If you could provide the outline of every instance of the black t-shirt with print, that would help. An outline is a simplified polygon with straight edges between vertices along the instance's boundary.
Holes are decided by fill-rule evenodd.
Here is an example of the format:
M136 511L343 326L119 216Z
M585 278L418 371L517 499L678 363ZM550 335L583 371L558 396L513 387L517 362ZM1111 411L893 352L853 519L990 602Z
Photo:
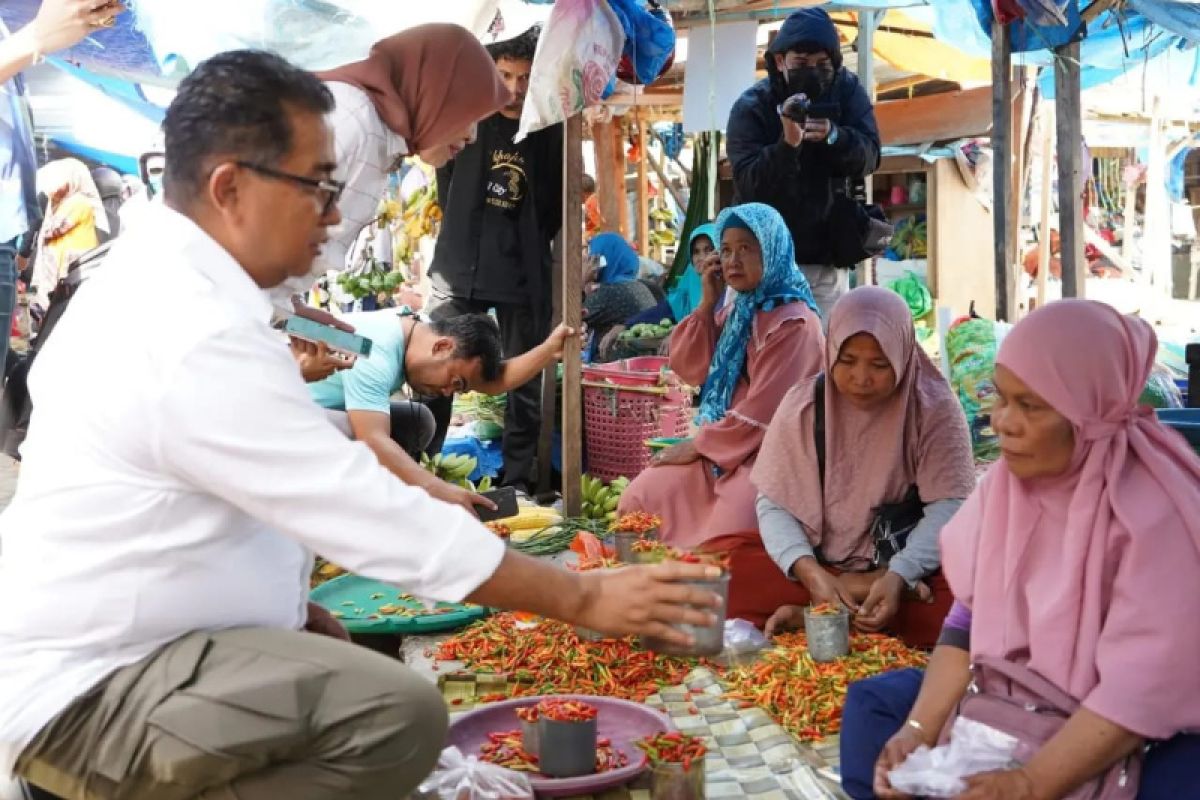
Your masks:
M528 176L523 148L512 141L518 130L519 122L498 114L481 124L480 137L486 136L485 168L483 185L484 197L478 266L475 278L473 296L483 300L502 301L521 300L525 295L526 277L523 273L519 222L522 208L527 201L529 190Z

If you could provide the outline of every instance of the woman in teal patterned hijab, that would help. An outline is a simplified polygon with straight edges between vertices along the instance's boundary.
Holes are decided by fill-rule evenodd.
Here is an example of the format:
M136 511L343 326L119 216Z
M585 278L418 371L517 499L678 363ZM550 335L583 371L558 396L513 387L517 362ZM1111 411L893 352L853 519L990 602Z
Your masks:
M749 230L757 240L761 254L761 273L756 283L752 275L726 282L738 293L723 328L701 395L698 423L703 424L719 421L724 417L742 374L754 316L758 311L770 311L780 305L801 301L816 313L817 307L806 278L795 263L793 241L784 220L774 208L758 203L750 203L726 209L718 217L716 226L723 267L727 273L737 265L725 266L729 259L737 260L737 253L726 241L726 232L732 229Z
M764 204L747 204L728 209L719 216L714 236L721 252L696 264L703 288L697 308L677 324L670 341L670 368L685 383L702 387L699 426L695 436L664 448L622 494L618 512L646 511L663 519L658 532L663 542L690 549L731 535L757 532L758 522L755 507L757 491L750 476L766 431L785 394L796 384L822 370L825 338L809 286L794 262L792 238L778 213ZM733 300L716 312L717 300L732 288Z

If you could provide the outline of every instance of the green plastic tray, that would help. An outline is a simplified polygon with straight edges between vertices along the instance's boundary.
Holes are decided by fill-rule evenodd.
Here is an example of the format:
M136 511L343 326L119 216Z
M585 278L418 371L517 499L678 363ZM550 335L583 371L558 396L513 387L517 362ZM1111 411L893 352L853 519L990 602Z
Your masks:
M323 584L310 591L310 599L330 611L353 634L425 634L457 629L486 616L490 609L471 604L437 603L434 612L427 610L421 602L391 585L375 580L355 575L342 575ZM388 605L412 610L411 614L379 614L380 608Z
M688 439L688 437L659 437L645 440L644 444L653 451L657 451L665 449Z

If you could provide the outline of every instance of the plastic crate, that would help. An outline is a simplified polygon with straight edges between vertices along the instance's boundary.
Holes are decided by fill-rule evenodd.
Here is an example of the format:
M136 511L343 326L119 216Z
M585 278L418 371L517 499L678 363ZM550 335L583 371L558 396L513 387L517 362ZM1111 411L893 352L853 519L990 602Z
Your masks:
M658 437L685 437L688 433L691 417L690 394L662 373L668 359L660 357L643 357L584 368L583 402L585 447L589 474L607 482L621 475L632 479L649 465L651 453L645 442Z
M1185 408L1183 409L1158 409L1156 413L1159 419L1166 425L1180 432L1196 452L1200 455L1200 408Z

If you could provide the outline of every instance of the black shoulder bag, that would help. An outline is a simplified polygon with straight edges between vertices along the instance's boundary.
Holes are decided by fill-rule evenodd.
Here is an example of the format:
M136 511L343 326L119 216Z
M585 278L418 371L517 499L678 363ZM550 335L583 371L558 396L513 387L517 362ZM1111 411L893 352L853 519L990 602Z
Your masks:
M870 531L874 545L873 569L884 566L906 546L909 535L924 516L924 507L916 485L911 485L903 500L891 503L884 503L872 509L872 521ZM815 382L814 395L814 443L818 459L820 481L824 487L826 453L824 392L826 376L821 373Z

